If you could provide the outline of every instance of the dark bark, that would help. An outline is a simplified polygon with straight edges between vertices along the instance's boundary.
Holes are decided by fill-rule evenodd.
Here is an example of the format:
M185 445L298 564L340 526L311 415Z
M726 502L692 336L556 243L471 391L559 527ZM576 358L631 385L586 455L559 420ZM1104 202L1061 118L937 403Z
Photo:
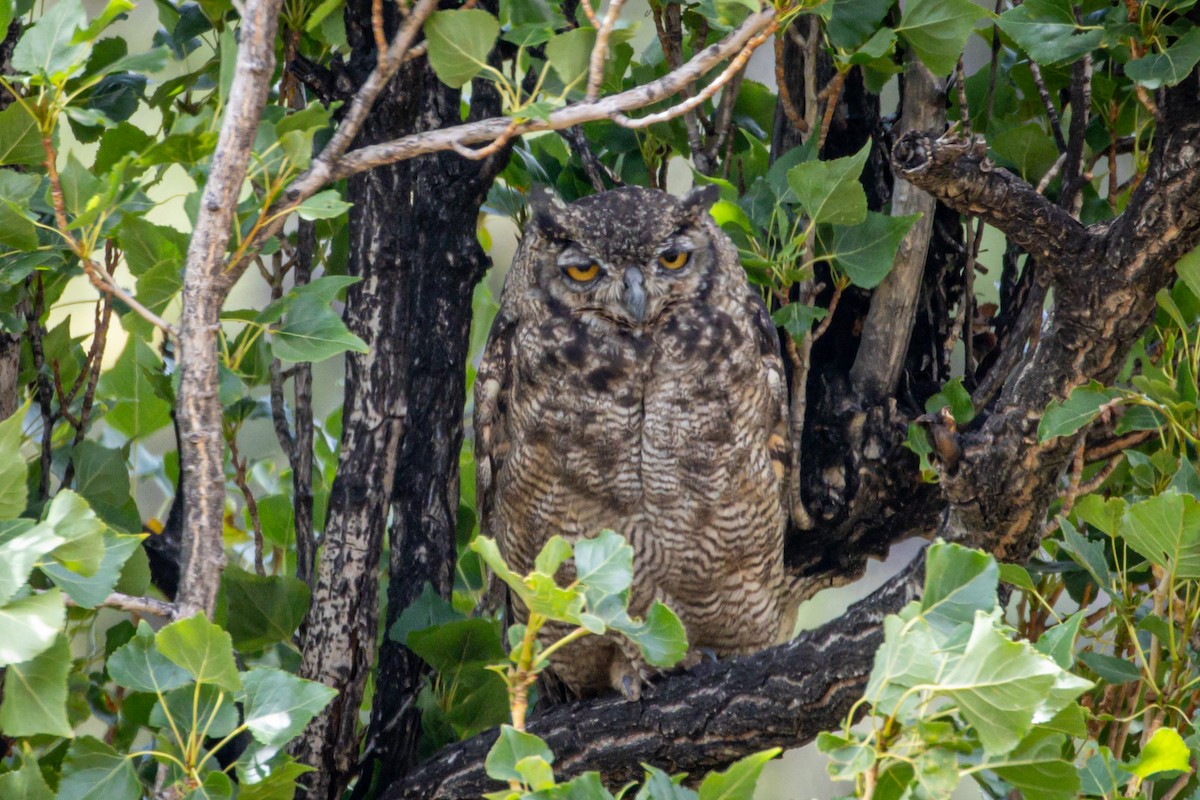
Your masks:
M364 792L378 767L378 780L392 781L414 761L420 719L413 704L425 670L419 659L385 637L379 653L374 701L364 763L359 758L357 719L365 678L375 661L379 568L385 526L391 516L387 615L382 627L386 631L429 581L444 596L452 589L458 492L457 471L461 440L472 291L490 263L476 240L477 217L492 180L505 161L506 153L477 163L447 152L382 167L349 179L351 274L364 277L348 291L345 319L349 328L368 343L370 353L348 357L341 456L329 506L326 540L340 542L337 548L326 547L318 574L317 595L330 601L324 609L313 608L305 628L305 677L333 678L341 693L320 721L329 726L327 737L338 744L322 754L299 748L296 754L319 768L309 784L313 796L334 798L361 771ZM363 146L460 123L460 92L440 83L423 58L406 65L378 99L355 144ZM348 67L362 78L374 65L363 55L372 52L371 1L362 0L346 5L347 35L359 59ZM483 85L475 91L472 116L492 116L500 111L496 95ZM327 631L350 625L349 650L331 647Z
M560 706L530 723L528 731L542 737L555 755L555 774L559 780L597 769L611 785L642 778L642 762L673 772L706 773L754 751L811 740L822 731L838 727L863 690L876 652L883 640L881 621L915 598L923 577L923 559L919 558L877 592L851 608L837 620L785 644L748 657L706 664L654 684L652 693L633 703L615 697ZM486 776L482 763L496 735L490 733L450 747L409 775L405 781L380 795L381 800L465 800L502 787Z
M969 430L956 436L962 454L956 467L945 465L937 494L901 506L929 508L926 514L895 516L891 537L922 530L931 517L941 516L940 533L1011 559L1025 559L1037 544L1045 516L1074 444L1069 438L1038 443L1036 425L1046 404L1088 380L1112 381L1133 344L1153 319L1156 292L1172 282L1176 260L1200 243L1200 171L1193 155L1200 150L1200 108L1194 102L1200 81L1200 71L1164 95L1148 173L1121 218L1087 228L1061 219L1060 211L1022 182L980 158L969 145L914 132L897 145L895 167L957 210L979 212L1010 236L1026 239L1044 254L1038 271L1055 290L1053 310L1035 349L1026 353L991 409L985 409ZM676 770L707 771L774 743L797 746L839 722L869 673L881 611L898 609L912 589L913 573L890 583L843 618L793 642L746 659L702 667L658 683L652 697L633 704L612 698L553 711L530 728L550 742L561 777L596 768L612 781L624 780L641 761ZM483 737L447 749L383 795L388 798L467 797L486 787L480 763L491 739ZM850 429L882 429L899 421L893 412L872 423L872 412L850 411ZM820 543L806 542L808 551L822 552ZM896 498L882 497L885 507L898 506ZM905 485L892 485L890 491L908 491Z

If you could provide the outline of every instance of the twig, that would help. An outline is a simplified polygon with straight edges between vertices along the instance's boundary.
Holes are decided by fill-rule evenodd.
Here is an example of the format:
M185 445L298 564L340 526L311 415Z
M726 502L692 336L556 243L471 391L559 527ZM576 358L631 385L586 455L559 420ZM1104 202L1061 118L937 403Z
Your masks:
M372 0L371 15L372 27L377 53L382 54L386 52L388 44L384 30L383 8L383 4L382 0Z
M1068 156L1067 152L1063 151L1052 165L1043 176L1037 185L1036 190L1037 194L1044 195L1049 185L1059 173L1066 161Z
M157 616L169 619L174 615L176 608L175 604L153 598L141 596L135 596L114 592L107 596L99 605L136 614ZM65 598L68 606L77 606L77 604L69 598Z
M807 133L809 129L807 121L800 114L796 108L792 99L784 71L784 39L781 32L777 32L774 45L775 57L775 73L779 102L785 116L793 127L802 134ZM795 31L794 24L787 29L791 32Z
M53 411L54 390L47 375L43 342L46 332L40 320L44 311L44 288L41 273L36 273L27 282L27 292L32 288L33 303L26 302L30 347L35 370L38 401L42 423L42 431L39 461L39 498L44 501L49 497L54 427L59 417Z
M1090 479L1079 487L1079 494L1086 495L1095 492L1108 478L1124 458L1124 453L1119 453L1110 457L1106 464Z
M1051 130L1060 153L1066 152L1067 144L1062 131L1060 119L1051 97L1045 85L1039 65L1035 62L1031 61L1029 65L1037 89L1050 123Z
M586 96L588 101L595 101L598 96L604 73L605 60L607 54L609 38L619 16L624 0L610 0L608 10L602 23L596 30L596 37L590 58L589 75Z
M457 153L465 158L472 160L481 160L498 152L510 142L519 132L520 124L517 120L513 120L505 131L490 144L478 149L472 149L456 142L451 143L452 149Z
M1159 434L1157 430L1142 430L1128 433L1116 438L1093 446L1086 451L1086 459L1090 462L1100 461L1121 453L1125 450L1139 445Z
M598 192L603 192L606 188L604 181L605 176L615 186L623 186L623 181L602 162L591 148L586 136L580 126L573 126L559 130L559 134L567 143L569 147L578 160L593 187Z
M812 333L812 337L813 341L819 340L825 333L829 327L848 282L844 281L839 281L835 283L834 292L830 299L829 304L826 310L826 316Z
M960 112L960 123L965 136L970 137L972 133L969 111L968 101L965 88L965 71L964 67L963 56L960 54L957 61L955 74L956 76L956 86Z
M831 79L828 85L822 90L821 94L825 99L826 104L819 134L817 150L819 152L823 149L845 81L847 73L838 72Z
M727 140L732 127L733 110L747 69L744 64L733 76L723 90L712 123L712 131L706 138L704 153L700 154L698 166L703 174L712 174L715 170L717 155Z
M631 119L618 110L612 114L612 119L621 126L632 129L639 129L672 119L700 105L707 100L738 73L755 49L759 46L774 32L775 25L773 18L767 29L754 35L718 76L698 94L667 110L636 119Z
M230 458L234 471L234 480L243 496L251 523L254 539L254 563L256 574L262 577L266 575L263 557L264 541L261 522L256 501L247 481L247 461L241 458L237 443L237 435L236 430L226 429L226 439L230 452Z

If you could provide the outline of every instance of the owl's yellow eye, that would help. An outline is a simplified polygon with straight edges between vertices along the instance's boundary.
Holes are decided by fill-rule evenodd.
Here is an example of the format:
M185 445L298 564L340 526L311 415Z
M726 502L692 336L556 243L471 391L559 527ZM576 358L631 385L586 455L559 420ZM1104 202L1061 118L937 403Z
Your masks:
M659 256L659 263L664 267L670 270L677 270L683 267L687 262L689 258L689 252L683 251L669 250Z
M597 263L593 262L585 267L573 266L567 266L566 271L567 275L574 280L583 283L589 282L595 279L601 270Z

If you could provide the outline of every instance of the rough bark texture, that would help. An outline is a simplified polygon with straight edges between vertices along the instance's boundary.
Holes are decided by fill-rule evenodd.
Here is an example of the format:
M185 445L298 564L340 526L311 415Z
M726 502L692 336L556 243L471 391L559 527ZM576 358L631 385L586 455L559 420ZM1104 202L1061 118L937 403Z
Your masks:
M331 498L312 609L305 625L303 675L337 687L340 694L313 724L294 753L319 769L309 780L310 797L336 797L359 769L358 712L367 675L375 664L379 568L385 528L391 516L387 617L381 628L386 631L429 581L444 596L452 587L457 511L457 477L473 289L490 264L475 238L479 209L505 155L477 162L441 153L383 167L350 179L351 273L364 279L348 291L345 323L370 346L370 353L348 357L340 460ZM420 722L413 703L424 671L420 660L385 637L379 656L375 698L360 789L364 791L377 764L380 780L389 781L412 765ZM460 93L439 82L423 58L405 65L377 101L355 144L363 146L460 123ZM346 5L347 34L356 54L368 53L374 40L369 0ZM476 90L472 116L498 114L500 102L485 86ZM351 62L351 74L365 75L374 64Z
M993 407L984 409L970 429L956 436L962 455L955 468L945 464L938 494L901 501L884 496L884 508L925 509L922 513L895 517L878 541L917 530L940 516L939 533L1014 559L1025 559L1037 544L1042 524L1073 445L1071 440L1036 441L1037 422L1047 403L1089 380L1110 381L1153 316L1157 291L1172 282L1175 261L1200 243L1200 107L1193 101L1200 89L1200 72L1194 72L1183 84L1162 95L1160 120L1148 173L1121 217L1086 229L1018 179L990 164L972 144L917 132L906 135L895 148L894 167L908 179L958 211L976 213L1041 255L1038 272L1054 290L1054 305L1037 343L1011 373ZM916 579L911 571L890 583L842 619L789 644L743 660L708 666L660 682L653 696L636 704L607 699L549 713L531 728L550 742L564 776L595 768L615 782L631 776L630 767L644 761L672 769L705 771L772 744L800 745L839 719L870 670L869 652L879 643L878 612L899 608ZM478 739L445 750L383 796L391 798L466 797L484 788L480 765L489 740ZM896 425L903 418L877 407L871 411L850 410L849 430L870 431L874 414ZM829 566L837 557L812 558L833 548L803 541L798 549L810 565ZM799 707L804 710L788 722L778 723L780 716ZM839 650L837 642L855 641L850 650ZM883 437L866 443L869 447L887 445ZM856 545L842 539L837 544L851 551ZM848 533L845 525L830 532Z
M22 389L18 384L20 361L20 339L18 335L0 331L0 420L6 419L16 411L20 404ZM0 42L0 74L6 75L11 73L11 58L13 50L19 40L22 29L20 20L12 20L6 30L4 38ZM0 111L6 109L13 99L7 90L0 88Z
M561 706L530 723L529 731L543 738L555 754L555 774L560 780L590 770L599 770L611 785L641 779L643 761L673 772L706 773L752 752L774 746L792 747L840 724L864 689L875 652L883 641L881 622L916 596L923 576L923 559L917 559L910 567L836 621L753 656L705 664L655 684L651 695L633 703L614 698ZM382 795L380 800L464 800L501 787L485 775L482 762L496 735L487 734L446 749Z
M176 418L181 429L180 462L186 496L182 571L177 599L178 616L185 617L201 612L212 615L221 572L225 562L223 539L224 489L224 443L222 437L222 410L218 394L218 331L221 309L230 286L225 267L233 213L244 180L251 147L267 97L275 63L275 37L281 0L250 0L244 10L236 66L224 118L187 256L180 333L180 380Z

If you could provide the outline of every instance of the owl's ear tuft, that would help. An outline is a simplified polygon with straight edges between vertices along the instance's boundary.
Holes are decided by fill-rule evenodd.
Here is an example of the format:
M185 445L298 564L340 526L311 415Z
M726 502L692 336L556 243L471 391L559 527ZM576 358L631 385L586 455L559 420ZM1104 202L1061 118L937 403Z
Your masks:
M571 214L567 205L552 189L537 185L531 191L529 203L530 207L530 225L546 237L560 239L569 238Z
M693 187L681 200L684 213L691 221L700 222L707 216L711 207L719 199L720 189L716 184Z

